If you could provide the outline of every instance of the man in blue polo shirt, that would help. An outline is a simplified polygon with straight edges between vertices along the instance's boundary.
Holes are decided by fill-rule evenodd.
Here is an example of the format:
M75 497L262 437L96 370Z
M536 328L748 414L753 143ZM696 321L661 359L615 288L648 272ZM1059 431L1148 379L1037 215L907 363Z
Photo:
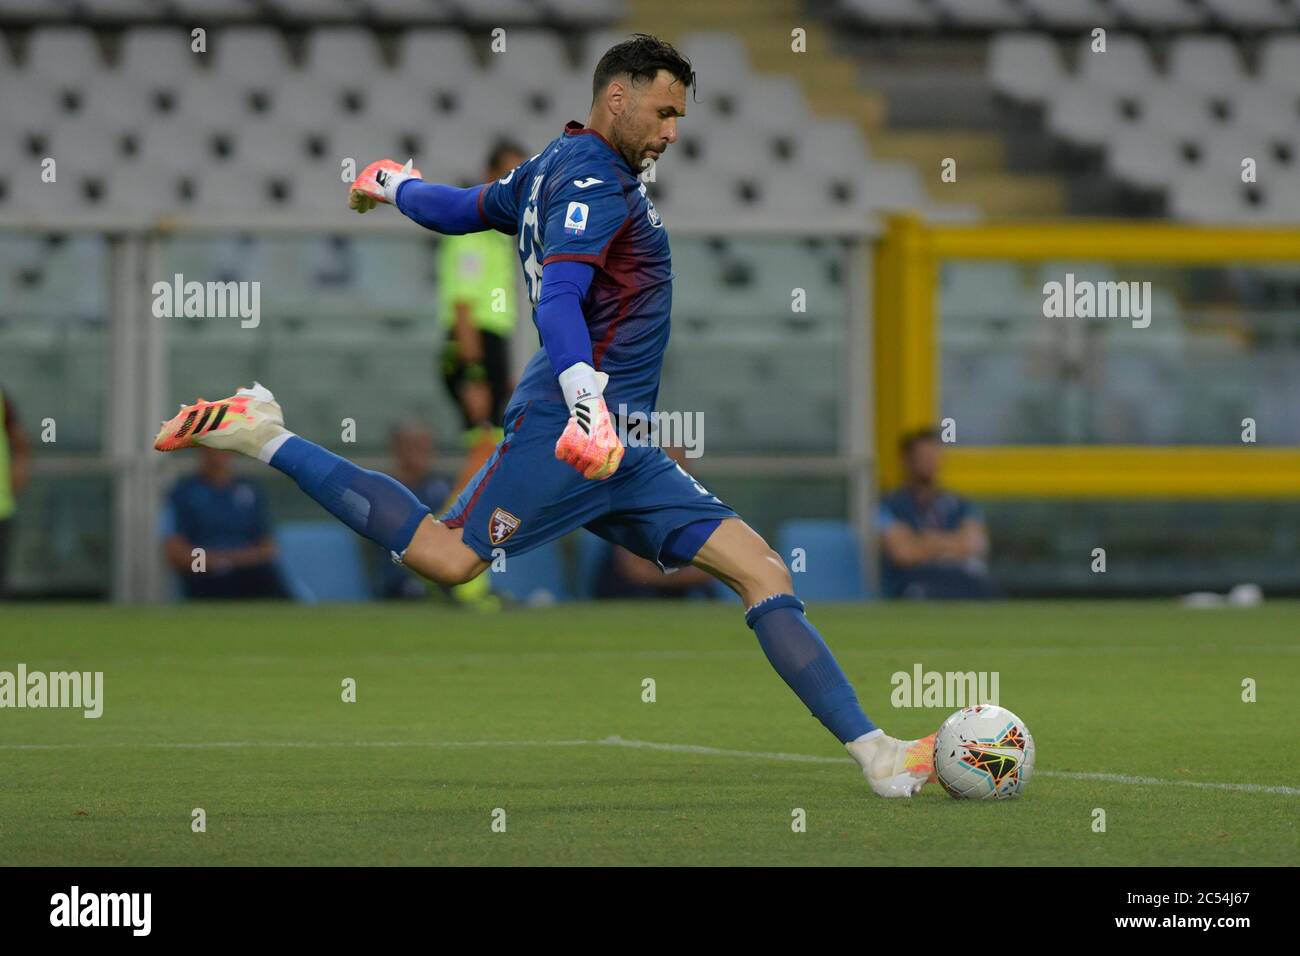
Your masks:
M906 484L882 499L878 519L882 548L882 590L887 597L928 598L985 598L995 595L987 576L988 534L982 519L970 502L938 486L941 446L937 431L926 429L905 436L901 444Z
M185 596L194 599L247 598L280 598L288 596L275 563L276 551L263 494L255 481L233 475L230 453L204 447L201 451L197 473L178 480L168 498L173 528L164 545L168 561L180 574ZM196 570L195 548L204 549L202 571Z

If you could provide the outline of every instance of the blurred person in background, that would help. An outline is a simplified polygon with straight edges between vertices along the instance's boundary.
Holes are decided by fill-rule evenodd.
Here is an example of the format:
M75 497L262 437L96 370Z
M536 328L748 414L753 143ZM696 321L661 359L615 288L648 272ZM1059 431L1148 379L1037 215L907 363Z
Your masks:
M626 598L630 599L706 597L712 596L715 579L708 573L694 566L685 566L671 573L665 573L655 562L642 558L619 546L604 541L594 588L596 598ZM681 446L662 446L665 454L685 470L685 455Z
M233 475L231 453L208 448L200 449L198 471L178 480L167 498L172 520L172 531L164 545L167 562L180 573L184 596L193 599L285 598L289 597L276 564L277 551L263 494L257 482ZM204 571L195 571L193 548L204 548Z
M31 454L31 445L27 434L20 424L16 408L5 391L0 387L0 599L7 593L7 563L10 533L16 508L16 497L29 481Z
M394 464L390 474L414 494L416 498L433 510L441 509L451 492L451 484L433 473L434 456L434 437L429 429L416 420L406 420L394 426L390 438L390 449ZM377 560L377 594L383 599L417 598L426 596L431 586L418 576L392 561L388 552L380 547Z
M452 491L457 494L485 462L503 436L503 412L512 390L509 344L517 319L515 266L517 253L515 237L493 230L443 237L440 246L439 277L440 313L449 333L442 356L443 380L461 410L465 425L466 461ZM502 139L492 147L486 162L484 182L501 179L528 157L521 147Z
M938 481L943 447L937 430L925 429L906 435L901 442L905 479L904 486L883 498L878 521L883 553L882 588L886 597L927 598L987 598L995 595L986 570L990 539L982 519L969 501L941 488Z

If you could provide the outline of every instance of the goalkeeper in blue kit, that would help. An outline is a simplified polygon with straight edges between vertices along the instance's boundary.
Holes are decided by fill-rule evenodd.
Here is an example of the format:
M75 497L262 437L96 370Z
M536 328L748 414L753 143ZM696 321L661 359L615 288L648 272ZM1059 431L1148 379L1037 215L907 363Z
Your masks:
M449 586L470 580L487 570L495 551L519 555L582 527L669 570L693 564L737 591L747 608L745 618L773 667L810 710L856 759L875 794L909 798L933 776L933 736L907 742L888 736L871 722L826 644L806 616L781 557L728 507L652 445L623 447L609 407L648 415L655 407L670 325L672 261L666 230L637 173L674 143L695 73L671 44L638 34L610 48L595 69L591 110L585 124L572 122L544 149L499 180L466 189L425 182L413 164L381 159L367 167L349 188L349 207L363 213L388 203L422 226L449 236L492 229L514 236L543 348L532 357L504 413L504 437L449 510L438 519L398 481L363 469L289 431L272 393L256 383L225 400L188 405L162 428L154 446L163 452L198 445L230 449L260 459L286 474L332 514L427 579Z

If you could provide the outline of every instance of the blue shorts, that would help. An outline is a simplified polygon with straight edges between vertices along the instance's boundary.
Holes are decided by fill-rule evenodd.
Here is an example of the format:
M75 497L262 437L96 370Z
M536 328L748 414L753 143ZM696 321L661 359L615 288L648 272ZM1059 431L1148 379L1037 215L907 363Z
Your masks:
M570 416L564 402L537 400L519 403L506 411L505 437L441 520L449 527L463 527L463 542L484 560L491 561L497 548L512 556L530 551L582 527L666 568L680 566L685 555L661 555L666 540L676 531L696 522L736 517L736 513L674 463L660 448L650 445L627 447L621 465L612 477L602 480L586 480L572 466L555 459L554 447Z

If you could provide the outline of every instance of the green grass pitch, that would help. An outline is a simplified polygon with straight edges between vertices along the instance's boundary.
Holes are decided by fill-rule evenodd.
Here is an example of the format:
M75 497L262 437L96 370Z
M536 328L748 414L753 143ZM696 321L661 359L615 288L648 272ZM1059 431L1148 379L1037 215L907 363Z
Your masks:
M952 800L934 785L912 801L875 799L844 752L771 670L735 605L663 604L567 606L484 615L437 607L210 606L139 608L9 606L0 610L0 669L104 671L104 714L97 721L70 710L0 710L0 863L45 865L406 864L1277 865L1300 859L1297 705L1300 700L1300 606L1281 602L1250 610L1190 611L1166 603L813 606L810 610L875 720L894 736L919 736L934 730L948 709L893 709L889 676L899 670L998 671L1001 703L1020 714L1037 740L1037 774L1019 800L981 803ZM1257 681L1257 703L1242 702L1242 679ZM193 809L206 811L207 832L191 832ZM356 679L357 702L342 701L343 679ZM645 678L655 679L656 701L642 702ZM806 812L806 833L791 828L795 808ZM494 809L505 810L505 832L493 832ZM1105 832L1094 832L1094 809L1105 810Z

